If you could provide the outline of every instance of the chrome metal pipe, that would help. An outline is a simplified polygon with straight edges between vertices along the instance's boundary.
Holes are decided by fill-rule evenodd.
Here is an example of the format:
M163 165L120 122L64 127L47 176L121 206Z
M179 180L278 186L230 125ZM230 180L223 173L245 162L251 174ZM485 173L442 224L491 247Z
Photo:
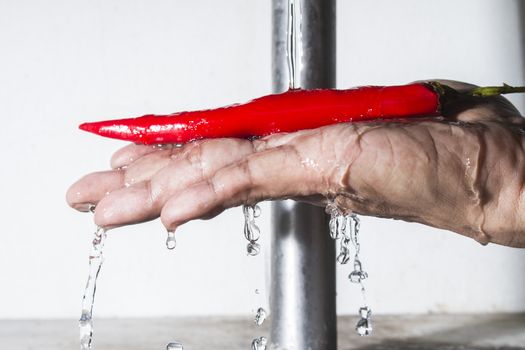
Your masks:
M272 207L272 215L273 219L270 304L272 315L270 338L270 349L283 350L337 350L336 311L335 246L328 233L328 221L323 209L303 203L287 200L273 202ZM335 0L295 0L301 10L301 40L296 41L302 54L296 66L296 80L301 88L324 88L335 87ZM281 92L287 89L289 85L287 49L288 0L273 0L273 37L272 58L273 86L274 92Z

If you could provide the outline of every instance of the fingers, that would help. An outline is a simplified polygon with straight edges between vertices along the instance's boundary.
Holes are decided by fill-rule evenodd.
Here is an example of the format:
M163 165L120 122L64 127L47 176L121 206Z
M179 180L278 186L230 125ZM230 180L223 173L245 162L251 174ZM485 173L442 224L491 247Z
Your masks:
M221 212L225 209L247 203L254 203L262 200L288 197L307 196L318 193L320 180L318 174L304 166L302 157L294 146L281 146L276 148L253 154L238 162L218 171L213 175L171 196L162 209L161 219L165 227L169 230L174 230L183 223L194 219L212 216Z
M170 150L175 146L170 144L162 145L148 145L130 144L120 149L114 153L111 159L111 165L112 169L116 169L121 168L128 166L135 161L141 157L154 152L161 150Z
M66 196L66 201L71 207L81 211L90 211L90 206L95 205L106 195L115 189L122 187L124 184L124 171L116 171L108 171L92 173L85 176L72 185L68 190Z
M217 139L204 141L185 146L181 151L174 152L166 159L154 159L156 155L149 154L128 168L126 172L136 172L137 176L148 171L155 174L149 178L128 187L117 190L104 197L98 204L95 213L95 221L97 225L109 228L146 221L158 217L163 206L173 194L178 193L189 187L210 177L219 169L238 161L254 151L251 143L247 140L231 139ZM159 170L151 170L154 168L162 168ZM140 165L145 167L135 168Z
M127 188L122 188L111 193L105 197L97 204L94 216L95 223L99 226L108 229L128 224L134 224L151 220L157 217L158 210L155 209L151 194L149 180Z
M179 149L165 149L161 150L157 150L141 157L136 160L124 169L125 175L125 188L144 181L148 181L158 172L167 166L172 163L172 158L178 155Z
M179 147L172 145L162 145L150 146L131 144L121 149L115 153L112 160L112 164L115 169L111 171L96 172L88 175L77 181L68 191L66 195L66 200L70 206L80 211L88 211L90 206L98 204L101 199L110 193L125 187L129 187L140 182L149 180L160 170L170 163L170 159L176 157L180 154L197 145L192 143L183 147Z
M157 150L139 158L126 168L121 168L109 171L96 172L85 176L70 187L66 195L66 200L70 206L80 211L88 211L91 205L97 205L102 198L119 189L131 186L137 183L148 180L169 163L172 155L172 150L167 149L165 150Z

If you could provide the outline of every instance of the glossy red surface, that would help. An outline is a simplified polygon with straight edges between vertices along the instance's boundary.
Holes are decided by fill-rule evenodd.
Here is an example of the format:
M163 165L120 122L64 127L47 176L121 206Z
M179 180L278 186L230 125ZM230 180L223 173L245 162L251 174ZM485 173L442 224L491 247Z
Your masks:
M81 124L80 129L107 137L147 144L174 143L185 143L196 139L230 137L241 138L258 137L280 132L291 132L303 129L311 129L331 124L374 119L403 118L426 116L435 116L439 114L439 94L426 84L417 83L408 85L383 87L377 86L368 86L345 90L322 89L318 90L291 90L284 93L269 95L241 104L209 110L182 112L166 115L147 115L136 118L112 120Z

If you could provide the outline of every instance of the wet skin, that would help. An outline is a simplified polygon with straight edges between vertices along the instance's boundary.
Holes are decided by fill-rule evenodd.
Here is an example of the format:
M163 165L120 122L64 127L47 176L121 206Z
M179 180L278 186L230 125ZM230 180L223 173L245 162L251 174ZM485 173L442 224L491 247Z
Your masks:
M143 222L159 217L166 228L172 230L191 220L214 217L227 208L272 199L291 198L325 206L328 199L334 200L340 207L359 214L413 221L459 233L485 244L489 242L516 247L525 247L525 216L521 215L525 208L525 120L505 98L471 98L449 105L443 112L443 118L388 122L365 122L341 124L286 134L275 134L258 140L224 139L199 140L182 146L166 145L160 147L129 145L117 151L111 159L112 170L88 174L71 186L67 194L68 204L81 211L88 211L90 203L96 205L94 218L97 225L110 228ZM458 89L467 89L469 85L448 81Z

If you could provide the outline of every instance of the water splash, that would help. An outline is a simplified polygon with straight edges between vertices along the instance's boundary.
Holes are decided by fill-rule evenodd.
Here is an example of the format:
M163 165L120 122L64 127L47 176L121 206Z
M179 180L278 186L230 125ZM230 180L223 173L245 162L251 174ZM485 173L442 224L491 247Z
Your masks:
M167 249L172 250L175 248L177 243L176 244L175 232L173 231L167 231L167 235L166 244Z
M257 311L254 319L254 323L258 326L261 326L264 322L266 320L267 314L266 310L264 308L260 307Z
M173 231L169 231L168 229L167 233L166 244L167 249L172 250L176 247L177 243L176 241L175 232ZM177 341L173 341L168 344L167 343L166 350L183 350L183 344Z
M98 227L93 236L92 247L89 258L89 274L82 301L82 310L79 322L80 338L80 350L86 350L91 349L93 334L93 324L92 315L96 290L96 284L104 259L103 252L106 236L106 231L102 228Z
M183 350L183 346L180 342L174 341L175 342L171 342L166 346L166 350Z
M248 255L253 256L257 256L260 252L260 246L257 242L260 237L260 230L255 222L255 218L260 217L261 209L257 204L254 205L243 205L243 212L245 221L244 226L244 235L248 242L246 249Z
M370 335L373 329L372 327L371 320L371 310L369 307L365 306L366 307L361 307L359 310L360 319L356 325L356 329L357 333L361 336L366 336Z
M267 344L267 338L265 337L260 337L253 339L251 349L254 350L266 350Z
M363 265L360 259L360 252L361 246L359 241L360 225L360 219L354 214L345 214L331 201L326 208L326 212L330 215L329 226L330 236L335 240L339 240L339 253L337 257L337 262L343 265L349 263L351 259L351 250L354 249L353 264L353 270L348 277L350 282L361 285L361 292L364 306L359 309L359 313L360 319L356 326L357 333L361 336L366 336L372 333L371 318L372 310L367 306L366 291L363 281L368 278L368 273L363 269Z
M167 249L172 250L176 247L177 243L176 241L175 232L173 231L169 231L168 229L167 233L166 244ZM168 344L167 343L166 350L183 350L183 344L177 341L173 341Z
M259 243L257 243L260 237L260 230L254 220L259 217L261 213L261 208L256 204L254 205L243 205L244 225L244 235L248 243L246 248L248 256L255 257L260 253L261 248ZM255 326L261 326L267 318L268 313L263 307L259 307L256 312L254 319ZM259 350L266 350L267 339L264 337L259 337L252 340L252 349ZM256 287L255 292L255 296L260 295L260 291Z

